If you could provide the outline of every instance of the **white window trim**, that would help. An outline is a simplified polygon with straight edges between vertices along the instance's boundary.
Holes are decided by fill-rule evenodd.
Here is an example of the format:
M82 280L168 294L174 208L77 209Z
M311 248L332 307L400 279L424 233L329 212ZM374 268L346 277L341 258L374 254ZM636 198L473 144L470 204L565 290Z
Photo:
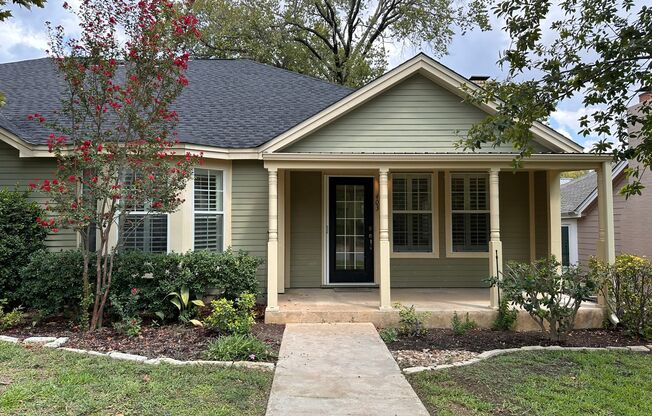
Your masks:
M390 180L388 181L389 207L389 222L390 258L439 258L439 240L438 236L439 230L439 214L438 175L438 171L422 171L420 172L394 172L390 174ZM393 175L424 176L428 175L430 177L431 187L431 232L432 250L428 252L395 252L393 246ZM417 211L421 213L426 211Z
M568 227L569 231L569 265L578 265L579 263L578 235L577 224L577 220L563 220L561 226L564 227Z
M445 227L446 235L446 256L452 258L489 258L489 252L457 252L453 251L452 236L452 231L451 180L452 174L458 173L489 174L485 171L445 171L445 219L446 223ZM488 198L491 199L490 189L488 189Z
M226 226L227 217L226 213L227 211L226 207L227 201L227 173L225 168L220 168L202 167L200 168L193 168L193 174L190 182L192 182L190 200L191 198L191 227L190 231L191 237L191 246L193 251L195 251L195 214L207 214L222 215L222 251L227 250L227 224ZM198 169L212 171L218 171L222 172L222 190L220 191L222 194L222 211L195 211L195 171Z

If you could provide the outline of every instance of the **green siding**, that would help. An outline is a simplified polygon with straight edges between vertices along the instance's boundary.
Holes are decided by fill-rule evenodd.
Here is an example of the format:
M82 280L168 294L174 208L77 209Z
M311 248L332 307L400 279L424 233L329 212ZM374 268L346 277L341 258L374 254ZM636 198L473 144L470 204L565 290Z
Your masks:
M283 150L285 152L352 152L381 153L408 152L463 152L455 145L472 125L484 119L486 115L483 111L470 104L462 102L461 98L420 75L416 75L411 77L309 136ZM487 151L514 152L512 146L508 144L495 148L489 147Z
M529 219L529 174L526 172L515 173L511 172L502 172L499 177L500 183L499 193L500 195L500 225L501 239L503 247L503 257L505 262L512 260L522 262L529 262L530 252Z
M322 177L320 172L292 172L290 182L291 186L290 201L291 216L290 233L291 237L290 250L290 275L292 287L317 287L321 286L322 264L322 248L321 244L322 232L321 228L322 196Z
M232 247L236 250L242 249L257 257L267 260L268 206L268 175L261 161L233 161L232 168L232 188L231 201L232 223ZM267 267L266 262L258 269L258 277L262 287L266 287L267 280L266 275Z
M0 187L14 189L18 186L19 190L27 190L29 182L34 182L38 179L44 179L53 177L56 169L56 164L53 158L20 158L17 150L4 142L0 141ZM62 229L57 233L51 233L46 240L46 244L49 250L55 251L67 249L72 249L76 247L76 236L73 230L66 229ZM44 205L47 200L43 194L38 192L31 193L29 198Z

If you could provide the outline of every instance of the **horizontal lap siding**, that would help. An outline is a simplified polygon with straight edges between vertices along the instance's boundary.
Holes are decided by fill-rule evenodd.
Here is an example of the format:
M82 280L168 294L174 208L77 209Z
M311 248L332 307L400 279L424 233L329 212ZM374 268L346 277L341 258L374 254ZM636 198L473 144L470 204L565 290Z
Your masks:
M529 262L530 252L529 219L529 174L526 172L515 173L511 172L501 172L499 178L500 184L499 188L500 202L500 231L503 250L503 257L505 262L510 261Z
M321 226L322 200L322 177L320 172L291 172L291 187L290 202L291 216L290 232L291 236L290 253L290 274L292 287L317 287L321 286L322 264Z
M323 128L283 150L285 152L363 152L367 153L444 152L462 152L455 145L472 125L484 119L486 115L483 111L470 104L462 102L461 98L420 75L415 75ZM512 145L503 145L495 149L491 148L486 150L492 151L514 152Z
M266 287L266 270L268 219L268 174L261 161L233 161L231 202L232 218L232 246L234 250L245 250L250 254L266 261L258 270L258 277L262 287Z
M38 179L43 179L52 178L56 169L56 161L52 158L19 158L19 151L0 140L0 187L4 188L13 189L25 190L29 188L29 183L34 182ZM75 248L77 244L76 234L71 230L67 229L62 229L57 233L53 233L49 234L46 240L46 245L50 251L56 251ZM43 194L39 192L35 192L30 194L29 198L44 205L47 200Z

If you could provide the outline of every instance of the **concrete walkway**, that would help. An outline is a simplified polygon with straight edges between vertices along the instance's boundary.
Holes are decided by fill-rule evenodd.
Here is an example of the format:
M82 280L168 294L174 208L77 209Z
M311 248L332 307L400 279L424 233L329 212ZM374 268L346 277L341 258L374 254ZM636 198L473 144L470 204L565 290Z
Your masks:
M307 415L385 415L428 416L427 411L405 378L372 324L290 324L286 326L267 410L267 416Z

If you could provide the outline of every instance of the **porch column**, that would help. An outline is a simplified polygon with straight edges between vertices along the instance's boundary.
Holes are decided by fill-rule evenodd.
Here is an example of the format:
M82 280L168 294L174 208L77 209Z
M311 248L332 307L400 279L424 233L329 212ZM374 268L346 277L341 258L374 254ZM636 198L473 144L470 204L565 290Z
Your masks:
M380 222L380 254L379 262L380 264L380 310L386 311L392 309L391 302L390 287L390 253L389 230L388 184L388 168L379 168L379 200Z
M489 177L490 215L490 230L489 253L489 260L490 276L496 276L502 279L502 243L500 239L500 225L499 204L500 200L499 191L499 173L500 169L496 168L491 168ZM490 290L490 307L498 307L499 288L494 285Z
M278 305L278 173L276 168L268 168L268 181L269 187L268 196L269 200L268 215L268 239L267 262L267 271L268 275L267 284L267 311L274 312L279 310Z
M615 263L615 243L614 236L613 205L612 170L611 162L603 162L601 166L597 171L597 177L598 185L597 189L598 205L599 227L598 247L597 258L609 264ZM606 306L605 299L601 296L598 297L599 304Z
M549 249L549 255L555 257L558 262L562 262L562 245L561 230L560 179L560 171L547 171L547 180L549 195L549 210L548 214L549 222L549 231L548 235Z

